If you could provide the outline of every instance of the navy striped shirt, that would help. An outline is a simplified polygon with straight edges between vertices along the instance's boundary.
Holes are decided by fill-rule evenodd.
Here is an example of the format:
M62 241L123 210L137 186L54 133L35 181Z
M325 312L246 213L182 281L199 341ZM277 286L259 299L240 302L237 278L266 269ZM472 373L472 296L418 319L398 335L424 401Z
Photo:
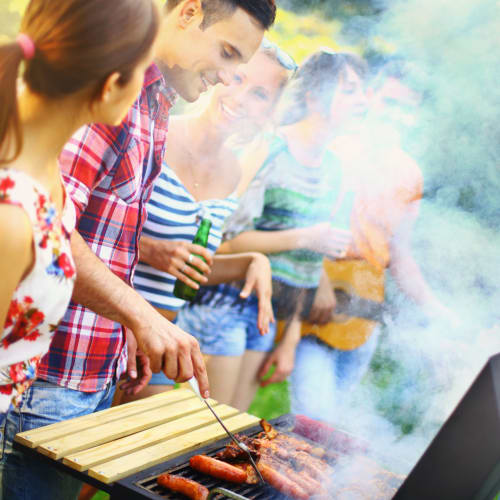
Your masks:
M185 187L175 173L164 161L162 171L154 186L153 193L147 205L148 218L143 228L143 235L156 239L180 240L192 242L202 217L210 219L212 223L207 248L211 253L215 253L221 242L223 224L227 217L231 215L238 205L238 201L235 192L224 199L213 199L197 201ZM138 292L155 307L176 311L186 302L174 296L173 291L176 278L168 273L156 269L142 262L138 262L133 283Z

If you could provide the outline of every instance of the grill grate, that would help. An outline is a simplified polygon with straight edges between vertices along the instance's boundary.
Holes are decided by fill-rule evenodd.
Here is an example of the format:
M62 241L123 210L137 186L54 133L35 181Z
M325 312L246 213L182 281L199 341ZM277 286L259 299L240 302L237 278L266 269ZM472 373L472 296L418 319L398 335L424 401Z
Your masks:
M243 496L251 500L284 500L288 498L267 485L260 485L237 484L223 481L198 472L192 469L188 463L185 462L178 466L161 471L147 478L140 480L135 483L138 487L156 495L154 498L161 498L171 500L185 500L185 496L167 491L157 484L157 477L161 474L166 472L194 480L205 486L210 490L217 487L221 487ZM213 500L221 500L227 498L224 494L216 494ZM221 447L206 454L213 456L225 447ZM251 435L257 435L257 432Z
M157 484L157 477L163 473L170 473L194 480L211 490L218 488L224 488L249 500L290 500L288 496L284 495L267 485L257 484L253 485L229 483L198 472L192 469L189 464L190 457L197 454L202 454L213 456L227 445L229 440L225 438L217 442L177 457L158 465L142 471L123 479L115 484L116 498L120 500L132 500L143 499L156 500L160 499L173 500L186 500L185 496L166 490ZM293 419L290 415L285 415L270 422L277 430L289 435L296 435L291 431ZM238 433L254 437L262 431L259 425ZM210 498L216 500L226 500L231 497L217 493ZM388 486L386 477L380 480ZM302 436L297 436L306 441L309 441ZM339 450L339 456L343 456L343 452ZM115 500L115 494L111 498Z

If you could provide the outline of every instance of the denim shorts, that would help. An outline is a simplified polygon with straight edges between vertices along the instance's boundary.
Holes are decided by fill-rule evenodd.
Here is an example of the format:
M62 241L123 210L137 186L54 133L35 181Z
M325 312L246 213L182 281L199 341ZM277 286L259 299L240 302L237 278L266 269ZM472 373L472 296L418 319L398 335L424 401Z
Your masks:
M197 304L181 309L177 318L177 325L194 336L198 341L203 354L225 356L242 356L246 350L269 352L273 347L276 330L274 323L270 325L270 331L265 335L261 335L257 327L258 309L258 299L252 295L245 302L243 307L230 304L223 304L218 306Z
M0 499L6 500L23 499L50 500L70 500L78 497L82 483L72 476L61 471L44 461L13 448L14 435L19 432L28 430L95 412L111 406L115 387L113 383L105 389L94 393L86 393L61 387L41 380L35 380L32 386L23 393L20 407L7 412L2 431L0 470Z
M258 300L256 296L252 295L245 300L220 300L216 295L214 300L209 304L200 304L196 303L185 306L179 311L175 322L180 328L194 336L198 340L202 354L225 356L242 356L246 350L268 352L273 348L276 331L275 324L269 324L269 332L265 335L261 335L257 327L258 309ZM174 385L174 381L170 380L162 373L155 373L149 383L151 385ZM228 291L226 286L223 290Z

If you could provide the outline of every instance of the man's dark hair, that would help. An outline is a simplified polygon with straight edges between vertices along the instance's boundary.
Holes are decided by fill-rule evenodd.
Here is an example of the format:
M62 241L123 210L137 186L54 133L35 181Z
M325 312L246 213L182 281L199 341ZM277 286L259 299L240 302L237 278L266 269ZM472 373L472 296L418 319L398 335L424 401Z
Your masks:
M276 14L276 9L275 0L202 0L202 5L204 16L203 22L200 28L204 29L213 24L233 14L236 9L240 8L245 11L257 21L266 31L274 22ZM176 7L182 0L167 0L167 10L169 11Z

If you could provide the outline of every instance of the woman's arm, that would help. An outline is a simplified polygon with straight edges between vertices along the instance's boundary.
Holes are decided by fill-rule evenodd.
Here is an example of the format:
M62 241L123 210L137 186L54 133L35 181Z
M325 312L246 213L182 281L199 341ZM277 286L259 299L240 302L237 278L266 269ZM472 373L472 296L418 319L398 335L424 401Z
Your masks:
M214 264L207 284L212 285L239 280L245 280L245 283L240 293L240 298L246 298L255 290L258 300L258 327L261 334L266 334L269 330L269 324L274 321L271 301L272 291L272 275L269 260L263 254L257 253L247 253L235 255L216 255L214 259Z
M427 283L423 275L419 266L413 256L411 249L411 236L417 213L417 209L408 212L399 225L391 241L391 259L389 268L392 275L401 289L420 306L429 317L446 317L451 319L455 322L453 313L445 306L440 301L435 295Z
M307 227L275 231L252 230L241 233L234 238L223 243L218 250L219 254L250 252L259 252L267 254L287 251L301 248L319 252L335 258L344 255L351 241L351 232L334 228L327 222Z
M301 338L301 328L302 324L299 312L297 310L292 319L287 323L283 337L279 343L275 348L268 356L264 362L258 374L258 378L261 382L260 386L264 387L272 383L280 382L284 380L290 375L293 370L295 359L296 348ZM272 366L274 371L270 377L265 378Z
M336 305L336 300L332 285L324 267L323 268L319 284L315 294L314 300L309 314L308 321L313 324L323 325L331 321Z
M305 228L296 228L294 229L275 231L264 231L254 230L241 233L231 240L224 242L219 248L217 252L219 254L239 253L248 252L275 253L303 247L305 245L306 233Z
M33 262L32 245L33 236L31 227L28 217L21 208L11 205L1 204L0 209L0 274L2 284L0 288L0 323L1 327L0 332L4 329L8 311L13 297L14 292L25 275L31 267ZM4 364L0 361L0 365Z

